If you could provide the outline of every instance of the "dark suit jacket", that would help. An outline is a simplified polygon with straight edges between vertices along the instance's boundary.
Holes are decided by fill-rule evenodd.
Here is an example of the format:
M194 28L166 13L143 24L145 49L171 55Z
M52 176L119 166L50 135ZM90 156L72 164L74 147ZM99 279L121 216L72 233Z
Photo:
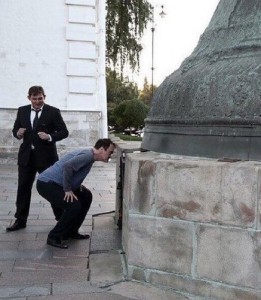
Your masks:
M36 126L35 130L33 130L30 119L31 109L31 105L22 106L18 108L17 116L12 130L14 137L18 138L17 136L17 132L19 128L26 128L22 144L20 146L18 156L18 165L26 166L29 162L31 149L33 143L37 167L40 169L45 169L51 165L58 160L58 157L56 145L56 141L59 141L67 137L69 133L61 115L60 110L56 108L46 104L44 104L42 111ZM40 130L50 135L52 139L51 142L40 139L37 134Z

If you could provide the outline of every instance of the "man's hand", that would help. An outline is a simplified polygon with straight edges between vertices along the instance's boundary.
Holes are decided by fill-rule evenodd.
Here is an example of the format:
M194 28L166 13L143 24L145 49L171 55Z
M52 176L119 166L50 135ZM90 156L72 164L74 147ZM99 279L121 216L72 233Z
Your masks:
M65 195L64 200L67 202L73 202L74 200L78 200L77 196L71 191L67 191L66 193L65 191Z
M19 128L19 130L17 132L17 137L20 139L22 139L26 130L26 128Z
M47 140L47 142L50 138L49 134L48 134L44 132L38 132L38 134L39 138L43 140Z

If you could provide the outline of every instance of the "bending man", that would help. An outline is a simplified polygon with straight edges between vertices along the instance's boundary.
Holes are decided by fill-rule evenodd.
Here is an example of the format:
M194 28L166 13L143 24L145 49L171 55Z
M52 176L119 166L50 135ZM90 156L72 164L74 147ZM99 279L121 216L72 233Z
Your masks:
M88 239L90 235L81 235L78 231L84 220L92 202L92 195L90 191L81 184L90 171L94 162L99 161L108 162L114 150L115 146L113 142L109 139L99 139L93 148L75 150L67 154L53 165L39 175L38 178L36 187L40 195L50 202L56 213L55 217L58 221L54 228L49 233L47 240L47 244L60 248L68 248L68 245L61 241L71 238L74 239Z

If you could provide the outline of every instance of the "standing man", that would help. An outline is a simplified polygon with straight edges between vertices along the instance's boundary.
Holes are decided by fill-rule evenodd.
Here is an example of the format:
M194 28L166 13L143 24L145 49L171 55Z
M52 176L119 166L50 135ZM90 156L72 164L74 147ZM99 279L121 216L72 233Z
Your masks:
M64 243L61 241L71 238L72 239L88 239L90 235L81 235L78 231L84 220L92 202L92 194L82 183L87 175L90 171L94 162L99 161L108 162L114 150L115 146L113 142L109 139L99 139L96 143L94 147L76 150L67 154L54 164L38 176L37 185L37 189L40 195L50 202L53 208L62 211L61 215L55 218L59 217L56 225L49 233L47 240L47 244L56 247L65 249L69 247Z
M23 106L18 108L17 116L12 130L13 136L20 140L23 139L18 152L18 186L16 202L16 211L15 216L16 220L11 226L6 228L6 232L15 231L26 227L27 220L29 213L31 198L31 192L34 180L37 172L40 173L53 164L58 160L58 156L56 146L56 142L68 137L68 131L61 115L60 110L44 103L46 96L42 87L40 86L33 86L29 88L28 94L28 98L31 103L30 105Z

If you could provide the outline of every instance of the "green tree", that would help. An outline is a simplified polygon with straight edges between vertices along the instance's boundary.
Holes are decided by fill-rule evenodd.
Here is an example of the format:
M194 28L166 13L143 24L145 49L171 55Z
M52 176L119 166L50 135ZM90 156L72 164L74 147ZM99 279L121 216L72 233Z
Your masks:
M122 73L124 65L129 64L130 68L134 70L139 68L139 57L142 47L139 41L142 36L147 24L151 17L152 5L146 0L106 0L106 7L107 12L106 17L106 35L107 57L107 61L108 65L118 66Z
M128 77L122 78L121 79L121 75L114 70L110 69L111 68L106 68L106 74L107 96L107 100L108 104L118 104L122 101L124 100L128 100L137 99L139 95L138 87L136 83L130 81Z
M121 75L114 70L109 69L111 68L107 68L106 71L107 98L107 105L108 123L109 125L114 126L116 125L115 119L113 115L113 111L116 105L120 103L124 100L128 100L137 99L139 95L138 87L136 83L129 81L128 77L121 79Z
M147 77L145 77L144 81L143 88L139 93L139 100L143 101L145 104L150 105L152 98L152 85L148 83ZM154 85L153 90L154 93L158 87Z
M127 100L123 101L114 108L113 112L113 116L116 124L120 129L124 129L130 127L138 128L142 126L144 126L144 119L146 118L149 109L148 106L141 101L139 100Z

